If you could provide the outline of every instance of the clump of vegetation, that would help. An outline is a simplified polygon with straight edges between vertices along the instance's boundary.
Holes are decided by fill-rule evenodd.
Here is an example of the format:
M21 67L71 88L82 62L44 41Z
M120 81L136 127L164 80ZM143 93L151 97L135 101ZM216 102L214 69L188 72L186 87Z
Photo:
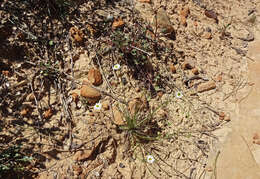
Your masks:
M140 146L143 147L147 144L150 145L154 142L165 138L164 129L161 125L159 125L161 119L158 118L157 114L160 108L168 107L167 106L169 102L170 101L167 101L155 109L150 109L143 107L145 106L144 104L141 108L137 105L134 106L134 110L128 109L123 110L124 117L125 123L124 125L118 126L119 132L124 132L126 133L126 137L129 143L130 147L134 151L136 147ZM169 119L165 118L164 120L166 121Z
M172 177L164 169L163 171L163 166L160 166L160 163L163 163L169 166L161 156L157 153L161 153L159 143L166 140L170 139L174 134L170 134L166 129L161 123L166 123L170 120L166 116L162 118L158 117L159 110L163 108L167 108L168 104L169 104L170 100L166 101L154 109L150 109L138 108L136 105L135 112L128 108L124 110L123 109L125 124L117 127L119 132L125 133L126 145L130 145L129 146L127 153L130 157L137 159L142 162L149 172L156 178L159 177L151 169L151 167L159 167L162 172L170 177Z
M60 74L58 67L58 62L55 63L49 62L46 63L40 62L40 66L41 70L40 69L40 74L45 80L54 81L52 80L57 80Z
M127 109L124 114L125 114L124 118L126 122L126 124L124 125L119 127L120 130L128 132L127 133L127 134L130 138L132 144L141 143L143 142L146 143L150 141L154 141L160 139L160 134L163 130L159 127L155 117L156 110L154 111L149 111L148 113L144 113L139 110L133 114L131 114Z
M26 155L22 152L21 148L22 147L18 145L15 145L11 146L6 149L0 151L0 177L2 177L6 174L14 172L17 173L21 173L25 172L26 169L25 168L32 162L33 158Z

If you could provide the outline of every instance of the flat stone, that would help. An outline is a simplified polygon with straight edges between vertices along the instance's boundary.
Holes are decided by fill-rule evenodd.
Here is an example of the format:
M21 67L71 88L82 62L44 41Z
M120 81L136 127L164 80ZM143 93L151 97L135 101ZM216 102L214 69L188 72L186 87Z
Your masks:
M137 1L137 3L135 3L135 9L139 11L142 18L144 19L153 26L154 30L156 27L161 33L166 35L172 38L174 35L175 37L175 32L173 26L167 13L163 8L159 8L157 11L157 14L155 15L152 5L149 3L141 3Z
M113 122L117 125L124 125L125 123L125 121L123 119L123 114L115 107L113 107L114 121Z
M174 29L169 17L168 17L167 13L164 9L160 8L157 13L157 17L154 17L153 22L154 27L156 25L157 25L160 31L165 34L170 34L174 32Z
M202 92L208 91L216 88L216 85L214 81L210 81L208 82L199 84L197 88L197 92L201 93Z
M101 93L97 90L87 85L83 85L80 91L80 95L83 97L87 98L87 99L90 104L94 104L98 101L99 101L101 97Z
M96 86L101 85L103 81L102 78L102 76L99 70L94 68L91 68L88 73L88 78L91 84L95 85Z
M216 168L217 178L222 179L222 178L235 179L260 179L260 149L258 143L260 144L260 140L258 139L260 134L260 126L259 128L260 120L260 112L259 108L260 104L260 77L259 79L260 71L260 57L259 53L260 35L260 31L256 31L255 37L255 41L249 44L248 56L256 61L253 62L248 59L248 74L250 82L254 84L250 87L251 89L246 98L240 101L238 105L239 109L237 115L239 120L235 123L233 123L232 129L233 129L231 133L228 137L221 151L218 159ZM259 8L260 11L260 5Z
M235 179L256 179L260 178L260 171L250 151L246 142L237 131L235 133L234 131L226 142L222 151L221 152L217 161L217 177L220 179L224 178Z
M85 78L87 76L89 64L91 61L89 57L85 54L80 54L78 61L77 59L74 65L74 67L75 79L80 80L78 79Z

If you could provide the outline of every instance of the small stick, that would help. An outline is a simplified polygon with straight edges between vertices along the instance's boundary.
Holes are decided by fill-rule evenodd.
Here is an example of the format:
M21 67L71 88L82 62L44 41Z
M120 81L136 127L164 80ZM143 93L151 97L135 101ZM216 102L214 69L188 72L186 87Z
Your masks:
M220 116L220 113L213 109L207 106L204 107L209 110L219 116Z
M41 112L39 108L38 99L37 101L35 90L34 92L33 82L31 82L30 85L31 89L33 93L35 102L36 104L36 108L39 115L41 121L43 121L42 113ZM40 128L39 119L38 121L37 119L38 131ZM41 133L39 131L40 139L43 138L41 137Z
M18 26L17 27L18 29L25 33L29 36L34 40L37 40L38 38L30 32L27 32ZM16 25L15 22L11 21L13 20L8 19L12 24Z
M237 85L237 86L234 87L232 93L231 91L228 95L227 93L227 97L226 95L223 100L224 101L227 99L240 89L243 89L241 88L240 88L243 84L245 80L240 79Z
M129 104L127 102L121 99L120 99L117 97L109 93L97 88L98 87L96 87L92 85L91 86L91 87L97 90L103 94L107 96L109 96L118 101L126 105Z
M216 179L217 179L217 172L216 167L218 156L219 158L220 151L218 151L216 156L215 159L214 164L214 168L213 175L212 174L211 179L213 178L214 175L214 177Z
M74 73L74 69L73 71L74 67L74 64L72 56L71 51L69 53L70 57L71 67L71 72L72 80L71 87L74 88L75 86ZM69 50L71 50L71 46L69 42L69 36L71 35L67 35L66 39L67 43L68 47L69 45Z
M113 120L112 122L114 125L115 118L113 110L111 103L111 102L110 100L109 104L112 116ZM109 119L110 119L110 118L109 117Z
M110 84L107 79L101 66L100 61L96 53L96 57L98 62L99 68L101 72L102 76L104 76L104 78L106 82L107 85L113 94L115 94Z
M67 119L69 119L68 126L69 130L68 128L69 132L69 150L71 150L73 141L72 132L72 116L71 111L70 111L64 96L62 86L60 79L58 84L59 85L57 85L60 91L60 101L63 107L63 110L65 114Z
M148 55L149 56L153 55L152 54L152 53L147 52L137 47L131 45L129 46L144 53Z
M33 86L33 82L31 82L30 85L32 91L34 96L34 98L36 105L37 111L41 120L42 122L43 120L42 113L40 111L38 105L39 107L38 101L36 97L36 94ZM34 78L33 79L34 81Z
M245 51L244 51L240 49L235 47L231 47L232 49L236 51L237 54L244 56L254 62L255 62L255 60L247 56Z

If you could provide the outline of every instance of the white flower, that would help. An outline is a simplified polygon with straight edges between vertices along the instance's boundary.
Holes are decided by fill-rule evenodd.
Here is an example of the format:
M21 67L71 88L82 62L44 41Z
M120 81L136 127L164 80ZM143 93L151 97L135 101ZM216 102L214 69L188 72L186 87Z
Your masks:
M108 16L107 14L107 20L110 20L108 21L113 20L114 16L113 18L113 15L109 14Z
M86 160L83 164L84 167L88 167L88 162Z
M120 64L117 64L113 66L113 70L119 70L120 68Z
M151 155L147 155L147 162L149 163L153 163L155 160L153 156Z
M95 171L97 172L94 172L95 176L98 177L100 176L99 172Z
M94 110L100 110L102 106L102 104L100 103L96 103L94 106Z
M175 93L176 98L182 98L183 96L182 92L178 91Z

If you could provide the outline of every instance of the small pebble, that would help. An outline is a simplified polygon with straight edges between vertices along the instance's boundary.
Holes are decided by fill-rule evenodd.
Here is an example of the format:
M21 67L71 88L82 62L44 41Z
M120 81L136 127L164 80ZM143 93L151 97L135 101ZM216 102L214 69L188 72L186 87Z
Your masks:
M184 61L186 62L183 62L182 67L183 70L192 69L193 68L193 64L192 66L189 62Z
M120 163L119 166L121 168L125 168L125 165L122 163Z
M122 84L125 85L127 84L127 81L125 77L122 77L121 80Z
M199 85L198 86L197 90L199 93L211 90L216 88L216 85L214 81L210 81L203 83Z
M210 18L214 19L217 24L218 22L218 18L216 13L212 10L205 10L205 15L209 18Z
M215 80L218 82L221 82L222 80L222 75L220 73L216 78Z
M192 72L194 75L198 75L199 73L198 69L197 68L193 68L192 71Z
M176 68L172 63L170 64L169 65L169 69L171 73L176 73Z

